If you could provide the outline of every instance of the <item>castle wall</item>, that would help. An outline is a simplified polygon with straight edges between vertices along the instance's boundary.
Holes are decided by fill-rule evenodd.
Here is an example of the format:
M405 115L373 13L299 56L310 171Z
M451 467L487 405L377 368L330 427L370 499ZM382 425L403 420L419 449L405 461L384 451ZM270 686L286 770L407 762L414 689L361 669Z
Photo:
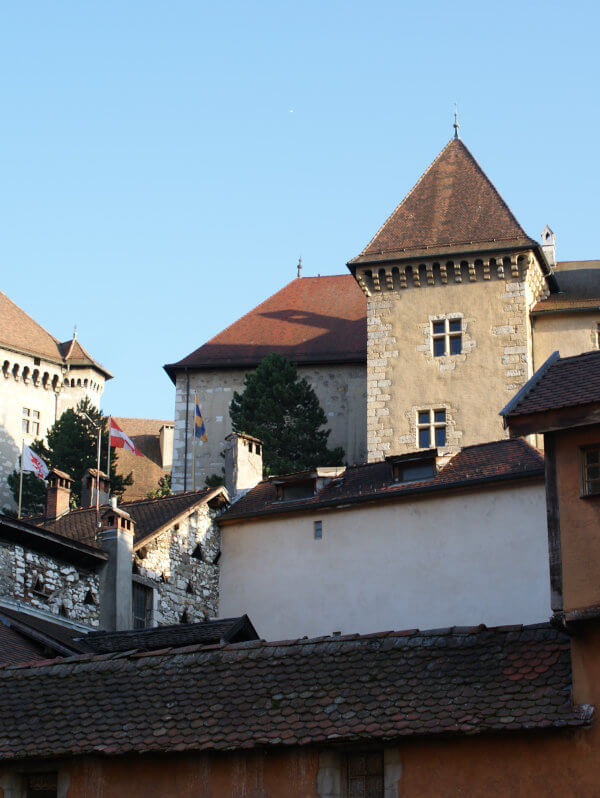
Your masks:
M99 405L104 386L104 377L92 369L78 368L65 373L62 366L51 362L0 348L0 511L5 507L15 510L16 506L5 479L18 465L22 442L29 446L36 438L45 437L48 429L65 410L76 406L81 399L88 396L95 406ZM24 431L23 421L29 421L30 432ZM34 424L39 424L39 432L35 432ZM30 414L24 414L24 409L28 409Z
M343 446L348 463L364 462L366 458L366 393L365 366L360 364L299 366L298 375L307 379L314 389L327 417L327 426L331 430L328 447ZM228 408L235 391L242 392L246 369L216 370L197 371L190 373L190 387L188 427L188 472L187 489L192 489L194 391L197 393L207 431L208 442L197 442L196 468L196 488L203 487L205 476L221 472L224 465L223 453L225 437L232 431ZM186 376L183 371L178 373L176 384L174 445L173 454L173 490L184 490L185 417L186 411Z
M453 453L463 446L507 437L498 412L533 373L532 345L529 309L546 290L541 272L532 255L524 255L458 264L435 264L389 269L383 274L365 269L356 277L367 294L368 354L367 379L367 428L369 461L378 460L389 454L407 452L419 448L417 417L419 411L442 409L446 412L446 445L440 450ZM433 356L433 322L444 320L460 320L462 331L462 353L453 355Z
M216 511L203 504L186 518L181 520L135 551L133 559L136 573L133 579L138 579L154 590L154 606L153 621L155 625L180 623L185 612L188 622L193 623L216 617L218 607L218 576L219 566L215 562L220 549L220 533L215 521Z
M534 355L535 369L539 368L554 351L559 351L562 358L577 355L587 351L598 349L598 342L600 318L600 311L578 312L568 312L550 313L533 317L532 321L533 327Z
M94 628L99 626L100 611L99 576L97 572L77 568L70 563L0 540L0 600L16 609L26 610L31 609L87 625Z

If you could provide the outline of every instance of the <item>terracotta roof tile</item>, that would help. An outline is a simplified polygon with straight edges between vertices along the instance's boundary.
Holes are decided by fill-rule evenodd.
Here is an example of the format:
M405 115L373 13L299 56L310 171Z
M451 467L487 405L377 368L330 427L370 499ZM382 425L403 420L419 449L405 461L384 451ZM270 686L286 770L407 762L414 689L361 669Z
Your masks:
M17 630L5 625L0 619L0 664L14 664L28 662L34 660L43 660L47 658L44 652L43 646L37 644L27 637L21 634Z
M135 522L135 545L152 535L182 514L191 510L196 506L212 500L222 489L208 488L198 491L183 492L154 499L142 499L122 502L118 508L128 513ZM100 549L100 543L96 540L95 507L91 507L72 511L57 519L49 521L42 517L24 519L29 522L60 535Z
M208 368L256 366L268 353L277 352L298 363L366 362L366 298L351 275L297 278L182 360L164 367L173 380L177 370L183 368Z
M548 367L545 363L524 387L520 399L518 394L502 413L508 418L516 416L590 404L600 402L600 351L592 351L576 356L558 359Z
M239 499L219 517L224 522L266 514L274 514L302 510L312 510L342 503L394 499L490 482L541 476L544 472L544 463L542 455L523 440L516 438L465 447L457 454L431 479L418 482L394 483L392 476L392 466L386 461L350 466L345 471L342 477L331 480L314 498L294 500L278 501L275 484L267 479Z
M16 351L44 358L54 363L65 363L69 362L73 365L91 365L110 378L111 374L91 357L76 339L62 343L48 332L4 294L0 291L0 345Z
M556 264L555 275L560 293L553 293L546 299L537 303L531 311L536 314L541 314L552 311L585 310L594 310L600 308L600 261L581 261L577 262L560 262Z
M395 739L425 735L482 733L582 726L591 723L591 709L570 704L571 676L569 638L547 625L493 630L480 627L453 631L342 637L272 643L249 642L219 647L81 657L23 667L0 667L0 757L5 760L51 756L215 750Z
M506 204L462 141L451 140L357 258L349 263L367 260L372 256L388 253L407 253L411 251L469 244L482 244L501 241L534 245L519 224Z

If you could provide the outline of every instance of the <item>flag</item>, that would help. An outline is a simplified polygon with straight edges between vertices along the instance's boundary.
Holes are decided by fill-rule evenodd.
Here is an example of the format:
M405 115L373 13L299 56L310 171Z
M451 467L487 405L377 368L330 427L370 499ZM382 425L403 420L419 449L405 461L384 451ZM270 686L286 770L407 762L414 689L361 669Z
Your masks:
M122 448L131 452L137 456L144 456L142 452L136 447L132 441L111 417L110 422L110 432L109 445L116 448Z
M207 438L206 429L199 405L198 398L196 394L195 403L195 437L207 443Z
M32 471L38 479L44 479L50 471L45 463L32 449L27 446L23 446L22 462L21 467L21 471Z

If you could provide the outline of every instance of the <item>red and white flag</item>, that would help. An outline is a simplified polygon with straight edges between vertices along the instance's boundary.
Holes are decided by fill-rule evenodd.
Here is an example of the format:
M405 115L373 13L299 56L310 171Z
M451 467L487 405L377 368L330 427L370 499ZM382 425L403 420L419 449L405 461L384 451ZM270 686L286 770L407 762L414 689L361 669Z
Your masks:
M122 448L131 452L137 456L144 456L142 452L138 449L131 440L112 418L110 420L110 436L109 445L116 448Z
M23 446L22 461L22 471L31 471L40 479L44 479L50 471L45 463L32 449L27 446Z

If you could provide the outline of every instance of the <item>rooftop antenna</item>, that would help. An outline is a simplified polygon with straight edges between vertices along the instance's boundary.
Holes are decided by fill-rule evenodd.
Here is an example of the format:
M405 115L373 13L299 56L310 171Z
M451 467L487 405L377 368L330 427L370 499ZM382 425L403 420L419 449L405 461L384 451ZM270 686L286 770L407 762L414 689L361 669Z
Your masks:
M458 140L459 138L459 126L458 119L457 104L455 101L454 106L454 140Z
M300 255L297 267L297 278L300 278L301 276L302 264L302 259Z

